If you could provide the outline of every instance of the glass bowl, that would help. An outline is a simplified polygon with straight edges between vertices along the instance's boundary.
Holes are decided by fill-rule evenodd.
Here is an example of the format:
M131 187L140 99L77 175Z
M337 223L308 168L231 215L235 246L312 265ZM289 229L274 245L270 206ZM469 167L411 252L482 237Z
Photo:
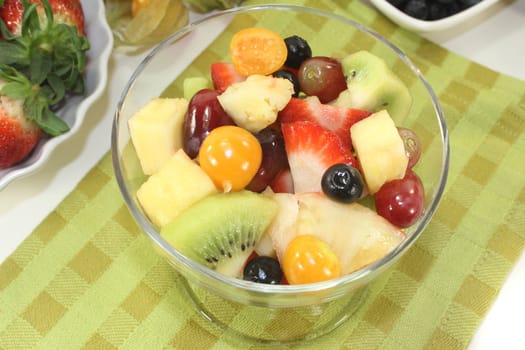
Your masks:
M262 5L237 8L216 13L185 27L155 47L137 68L124 89L117 107L112 133L112 152L115 175L126 204L135 219L156 248L184 279L184 287L199 312L215 324L224 325L220 318L220 310L209 310L207 298L223 298L231 302L254 307L254 313L267 312L275 317L275 311L299 308L315 317L329 308L340 310L307 334L283 334L278 341L284 341L320 335L333 328L352 315L366 294L366 287L402 256L423 232L437 208L443 193L448 172L449 146L447 129L442 110L434 92L418 69L403 52L373 31L345 17L311 8L282 5ZM423 146L423 153L415 169L424 184L426 199L424 215L407 231L407 238L386 256L365 268L340 278L320 283L300 285L264 285L224 276L188 259L168 244L159 234L159 230L147 219L134 194L146 178L142 172L128 131L128 120L151 99L160 96L182 97L182 79L186 76L209 76L210 63L228 59L230 37L239 29L254 26L262 26L278 32L283 36L298 35L308 40L314 55L338 55L364 49L382 57L410 89L413 101L409 115L402 121L396 121L396 125L412 128L420 136Z

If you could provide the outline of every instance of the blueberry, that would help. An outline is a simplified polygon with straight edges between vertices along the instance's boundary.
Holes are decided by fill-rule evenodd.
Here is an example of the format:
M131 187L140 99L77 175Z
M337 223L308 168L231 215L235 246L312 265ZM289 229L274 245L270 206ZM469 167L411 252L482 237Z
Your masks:
M284 65L290 68L298 69L302 62L307 59L312 57L312 52L310 47L306 40L296 35L285 38L285 43L287 47L288 53L287 58Z
M415 18L422 20L426 20L428 17L428 6L425 0L408 0L403 9L404 12L408 15Z
M250 260L246 265L244 269L243 276L244 280L267 284L281 284L283 276L282 270L278 261L272 257L266 256L257 256Z
M431 20L438 20L447 17L448 12L447 11L446 7L442 4L438 2L431 2L429 6L429 12L428 19Z
M388 2L397 8L402 8L404 5L406 1L407 0L387 0Z
M342 163L331 165L324 173L321 182L322 189L326 196L334 200L345 203L350 203L355 201L361 197L364 186L364 182L360 173L356 168Z
M458 13L462 10L460 4L456 2L454 2L447 5L447 10L448 16L450 16L454 15Z
M479 3L482 0L459 0L460 5L462 9L466 9Z
M294 92L293 97L298 97L300 92L300 85L298 79L296 75L290 71L285 69L282 69L277 71L272 74L275 77L284 78L289 80L293 85Z

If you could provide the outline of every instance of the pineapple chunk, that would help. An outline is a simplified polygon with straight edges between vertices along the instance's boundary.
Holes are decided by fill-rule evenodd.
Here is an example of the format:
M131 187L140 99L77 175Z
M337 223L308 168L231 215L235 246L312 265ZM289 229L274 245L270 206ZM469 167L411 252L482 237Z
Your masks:
M406 154L403 141L399 134L394 122L386 110L382 110L354 124L350 130L352 143L356 152L367 186L371 194L376 193L384 183L397 179L403 178L408 164L408 158Z
M178 149L182 147L182 130L184 117L188 107L188 100L180 98L156 98L149 102L130 118L128 124L131 138L141 164L144 174L151 175L157 172L163 165Z
M284 108L290 100L294 92L292 83L288 79L259 75L251 75L244 81L232 84L218 97L219 102L228 115L234 120L237 125L255 133L265 128L276 120L278 112Z
M161 228L173 220L180 212L204 197L219 192L206 173L201 169L199 165L189 158L183 150L179 149L164 165L158 172L149 177L147 181L143 183L137 192L137 197L145 212L152 222Z
M300 208L297 223L297 232L303 234L307 233L312 234L325 241L338 257L340 261L343 274L351 273L372 263L383 257L391 251L405 239L406 235L402 230L396 227L372 210L356 202L348 204L336 202L319 193L303 193L297 195Z
M390 223L374 211L356 202L348 204L334 201L319 192L305 192L296 194L280 193L270 195L279 205L279 210L277 216L265 233L270 236L277 257L281 263L286 250L290 242L298 235L307 234L313 235L327 243L340 260L342 273L347 274L353 272L378 260L395 248L407 236L404 232Z

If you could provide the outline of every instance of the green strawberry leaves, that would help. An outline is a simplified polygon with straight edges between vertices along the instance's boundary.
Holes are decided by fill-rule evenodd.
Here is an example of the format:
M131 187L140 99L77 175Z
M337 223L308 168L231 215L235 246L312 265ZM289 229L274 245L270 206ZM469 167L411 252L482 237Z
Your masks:
M53 35L54 49L52 73L55 74L62 79L67 90L71 92L80 94L84 92L84 73L86 62L86 57L85 52L90 49L89 42L85 36L78 36L76 28L65 24L57 24L53 29Z
M6 83L0 90L0 95L8 96L12 99L24 100L24 110L26 118L37 123L42 130L49 135L54 136L61 134L69 130L69 126L50 109L50 101L56 100L57 92L50 86L43 86L35 85L24 75L19 72L13 67L5 65L0 65L0 78Z
M12 41L4 41L0 40L0 52L3 52L0 56L0 64L4 64L11 65L18 62L28 64L29 60L27 54L27 49L20 44Z
M1 89L0 93L15 98L24 99L24 106L26 117L35 121L41 128L45 132L52 136L68 131L69 127L57 115L52 112L53 107L62 101L69 94L83 94L85 90L84 74L86 63L86 53L89 49L90 45L86 37L78 34L76 27L61 23L54 23L54 16L48 0L42 0L42 5L46 20L41 20L37 9L39 4L32 4L27 0L22 0L24 9L20 36L15 37L8 31L4 22L0 18L0 32L5 39L0 41L0 74L8 83Z
M52 136L55 136L63 133L69 130L69 126L50 109L47 98L44 93L40 94L35 94L26 99L25 107L28 114L33 115L35 121L44 132Z

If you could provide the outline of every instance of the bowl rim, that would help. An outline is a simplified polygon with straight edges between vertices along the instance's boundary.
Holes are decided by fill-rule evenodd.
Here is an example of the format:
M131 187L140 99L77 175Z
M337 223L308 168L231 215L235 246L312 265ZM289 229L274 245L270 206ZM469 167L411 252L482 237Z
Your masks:
M112 162L117 183L126 204L132 215L142 229L160 249L167 253L195 274L203 275L215 282L260 295L295 295L303 293L317 293L344 285L355 283L365 279L369 275L380 269L385 268L392 263L415 242L427 226L435 212L443 195L446 185L449 167L449 135L443 111L435 93L420 71L403 51L375 31L358 22L338 14L315 8L296 5L272 4L241 6L213 13L185 26L152 48L135 70L126 84L122 92L116 107L111 133ZM442 164L437 187L433 198L414 232L404 240L397 247L377 261L359 270L332 280L308 284L288 285L279 285L261 284L223 275L191 260L180 253L165 241L141 212L127 188L120 164L118 146L118 130L121 111L128 93L137 78L151 59L170 42L179 40L204 22L218 18L249 12L268 10L291 10L321 16L348 24L375 38L392 49L415 74L430 95L435 113L438 118L441 139L443 144L442 155Z

